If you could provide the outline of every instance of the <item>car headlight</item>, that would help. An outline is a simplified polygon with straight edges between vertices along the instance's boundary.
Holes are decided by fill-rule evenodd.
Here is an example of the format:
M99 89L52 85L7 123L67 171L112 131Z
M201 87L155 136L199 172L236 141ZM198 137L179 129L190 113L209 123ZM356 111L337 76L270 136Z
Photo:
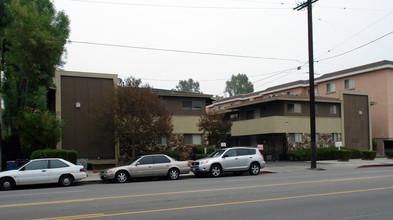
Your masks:
M201 161L201 165L206 164L210 163L209 162L209 160L204 160L206 161Z
M106 173L110 174L114 171L111 170L107 170Z

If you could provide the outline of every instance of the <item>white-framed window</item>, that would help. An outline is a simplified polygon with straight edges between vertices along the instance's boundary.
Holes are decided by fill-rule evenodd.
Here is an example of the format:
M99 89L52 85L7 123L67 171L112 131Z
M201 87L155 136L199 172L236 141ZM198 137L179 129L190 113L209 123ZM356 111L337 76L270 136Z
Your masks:
M302 140L303 134L301 133L289 133L289 140L288 140L290 143L303 142Z
M353 89L355 87L354 84L354 79L346 79L344 82L344 88L347 89Z
M314 88L314 94L315 96L319 96L317 88ZM308 89L307 94L310 95L310 89Z
M158 145L167 145L168 143L167 137L163 136L161 137L159 137L158 140Z
M329 83L327 83L326 86L326 93L330 93L335 92L335 83L333 82Z
M301 104L297 103L288 103L287 106L287 112L292 113L301 113Z
M198 134L184 134L184 144L202 145L200 144L202 144L202 135Z
M294 91L289 91L285 94L290 95L294 95Z
M337 114L337 105L331 105L330 108L330 114Z
M237 112L236 114L230 114L230 120L233 121L238 121L239 119Z
M332 133L332 141L334 142L338 142L339 141L338 138L338 133Z

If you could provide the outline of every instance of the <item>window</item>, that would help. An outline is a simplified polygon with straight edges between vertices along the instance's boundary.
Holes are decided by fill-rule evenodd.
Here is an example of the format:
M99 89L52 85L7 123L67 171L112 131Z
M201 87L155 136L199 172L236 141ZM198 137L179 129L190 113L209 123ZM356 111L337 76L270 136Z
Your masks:
M326 84L326 93L330 93L335 92L335 83L334 82Z
M335 105L331 105L330 108L330 114L337 114L337 106Z
M200 101L183 101L182 103L182 107L183 111L201 111L202 107L202 102Z
M230 116L230 120L233 121L238 121L238 114L231 114Z
M51 170L53 168L57 168L68 167L68 165L63 162L59 160L50 160L50 166Z
M250 155L255 154L255 149L237 149L237 155L240 156Z
M318 104L315 104L315 114L319 113L318 112Z
M318 96L318 93L317 88L314 88L314 92L315 96ZM310 91L308 88L307 94L310 95Z
M154 164L165 163L170 163L170 161L167 157L163 156L154 156Z
M250 110L246 112L246 119L254 119L254 111L252 110Z
M161 137L159 137L158 140L158 145L167 145L167 137L163 136Z
M300 133L290 133L289 136L289 142L292 143L298 142L302 142L302 134Z
M23 169L24 170L30 170L47 169L48 167L48 160L41 160L39 161L34 161L26 165Z
M336 142L338 139L338 134L336 133L332 133L332 141Z
M230 149L232 150L228 150L225 154L224 156L227 157L232 157L237 156L237 152L236 149Z
M297 103L290 103L288 104L287 105L287 111L291 113L301 113L301 104Z
M196 134L184 134L184 144L200 144L198 145L202 144L202 135Z
M319 140L319 135L320 137L319 133L316 133L315 140L315 142L318 142Z
M290 95L294 95L294 92L293 91L289 91L285 94Z
M153 164L153 156L147 156L143 157L143 158L139 160L139 164L141 165L144 165Z
M354 89L354 79L348 79L344 81L344 85L345 89Z

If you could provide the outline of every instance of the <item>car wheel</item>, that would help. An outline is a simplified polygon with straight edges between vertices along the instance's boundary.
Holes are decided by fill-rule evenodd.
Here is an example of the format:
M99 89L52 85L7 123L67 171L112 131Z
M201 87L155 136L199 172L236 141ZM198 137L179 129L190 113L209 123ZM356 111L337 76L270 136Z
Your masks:
M68 186L72 185L73 180L72 176L68 175L65 175L61 176L59 180L59 184L62 186Z
M116 182L121 183L123 183L128 182L129 178L128 173L125 171L118 171L115 176Z
M172 168L168 171L168 175L169 179L174 180L178 179L179 177L179 170L175 168Z
M210 175L214 177L219 177L221 175L222 171L220 166L215 164L216 165L212 165L210 171Z
M15 183L13 179L9 178L5 178L1 180L0 181L0 189L3 190L11 190L15 187Z
M252 175L256 175L259 174L260 170L260 168L259 164L255 163L252 163L249 169L249 173Z

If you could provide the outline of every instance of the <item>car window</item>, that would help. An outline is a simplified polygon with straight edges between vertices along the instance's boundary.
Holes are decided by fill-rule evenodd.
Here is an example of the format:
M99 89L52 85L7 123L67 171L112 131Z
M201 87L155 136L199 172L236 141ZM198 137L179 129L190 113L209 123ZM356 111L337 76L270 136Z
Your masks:
M138 161L140 165L153 164L153 157L151 156L148 156L144 157L140 160Z
M47 169L48 167L48 160L41 160L39 161L35 161L31 162L24 167L23 170L32 170L43 169Z
M165 163L170 163L170 161L167 157L163 156L154 156L154 164Z
M256 153L256 149L248 149L250 155L254 155Z
M51 169L58 168L68 167L69 166L65 163L59 160L50 160L50 167Z
M223 155L227 157L232 157L237 156L237 150L235 149L230 149L232 150L229 150Z
M223 150L219 150L214 152L207 157L211 158L218 157L222 155L225 151L225 149Z
M237 149L237 152L238 156L250 155L249 149Z

